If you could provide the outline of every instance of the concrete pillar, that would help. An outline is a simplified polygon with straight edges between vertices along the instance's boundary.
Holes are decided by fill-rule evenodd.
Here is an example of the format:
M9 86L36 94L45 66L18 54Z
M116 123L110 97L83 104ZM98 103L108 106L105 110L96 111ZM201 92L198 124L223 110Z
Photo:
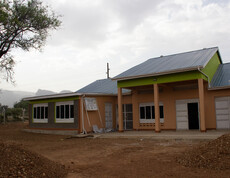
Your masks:
M79 100L79 121L78 119L79 125L79 133L82 133L83 131L84 124L84 120L82 119L84 119L83 112L83 97L80 97Z
M204 96L204 88L203 79L199 78L201 79L198 79L198 83L199 95L199 103L200 119L200 131L202 132L206 132L205 119L205 111Z
M137 91L136 89L132 89L132 103L133 119L133 128L134 130L138 130L139 126L139 121L140 123L139 118L139 111L137 99Z
M154 84L154 104L155 108L154 106L155 110L155 132L158 132L156 133L160 132L160 117L159 102L159 91L158 84Z
M119 132L123 132L123 118L122 103L122 88L118 88L118 118L119 128Z

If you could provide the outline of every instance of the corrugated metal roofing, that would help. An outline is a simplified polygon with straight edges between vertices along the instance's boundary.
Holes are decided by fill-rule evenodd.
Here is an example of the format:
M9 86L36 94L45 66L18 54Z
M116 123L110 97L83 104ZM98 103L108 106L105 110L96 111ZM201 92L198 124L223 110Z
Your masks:
M109 94L116 95L117 93L117 81L114 81L110 79L100 79L102 80L97 80L94 82L84 87L77 91L76 91L77 93L90 94ZM130 92L130 90L124 89L123 88L122 93L126 93Z
M211 88L215 88L222 87L230 86L230 63L225 63L227 64L220 64L216 72L213 77L213 78L211 82Z
M158 57L156 58L152 58L138 65L133 67L126 71L114 77L115 80L130 78L134 78L142 76L151 76L168 73L176 72L184 70L193 70L198 67L199 67L203 68L217 51L218 51L218 47L215 47L211 48L205 48L201 50L199 50L188 52L171 55Z

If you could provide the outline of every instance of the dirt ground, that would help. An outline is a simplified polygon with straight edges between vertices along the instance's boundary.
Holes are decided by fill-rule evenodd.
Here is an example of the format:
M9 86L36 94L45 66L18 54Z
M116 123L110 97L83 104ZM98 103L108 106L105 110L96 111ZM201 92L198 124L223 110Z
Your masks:
M67 177L147 177L225 177L230 177L230 170L218 170L203 168L186 167L176 161L176 158L182 156L185 151L199 145L207 143L207 141L164 140L142 139L120 139L84 138L70 138L67 136L63 136L39 134L23 132L21 129L27 127L27 124L17 123L0 125L0 142L9 143L14 143L22 145L26 149L41 155L50 160L64 165L68 172Z

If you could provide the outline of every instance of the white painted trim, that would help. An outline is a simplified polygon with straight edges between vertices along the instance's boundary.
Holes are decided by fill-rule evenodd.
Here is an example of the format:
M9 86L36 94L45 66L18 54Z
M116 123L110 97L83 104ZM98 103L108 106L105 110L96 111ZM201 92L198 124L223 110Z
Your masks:
M48 119L33 119L33 123L48 123Z
M74 118L62 119L57 118L59 119L57 119L56 117L56 123L74 123Z

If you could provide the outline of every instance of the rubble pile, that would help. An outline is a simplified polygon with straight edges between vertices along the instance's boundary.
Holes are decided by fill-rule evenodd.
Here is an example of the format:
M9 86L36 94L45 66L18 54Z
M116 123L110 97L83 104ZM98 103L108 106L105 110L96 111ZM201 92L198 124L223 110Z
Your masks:
M230 168L230 134L226 134L216 139L205 144L194 147L191 149L185 152L181 155L176 158L178 163L182 164L183 166L190 167L203 168L219 170L229 170Z
M67 171L64 166L50 160L42 156L32 152L25 149L21 146L17 144L13 143L6 143L0 142L0 177L54 177L66 177L67 173Z

